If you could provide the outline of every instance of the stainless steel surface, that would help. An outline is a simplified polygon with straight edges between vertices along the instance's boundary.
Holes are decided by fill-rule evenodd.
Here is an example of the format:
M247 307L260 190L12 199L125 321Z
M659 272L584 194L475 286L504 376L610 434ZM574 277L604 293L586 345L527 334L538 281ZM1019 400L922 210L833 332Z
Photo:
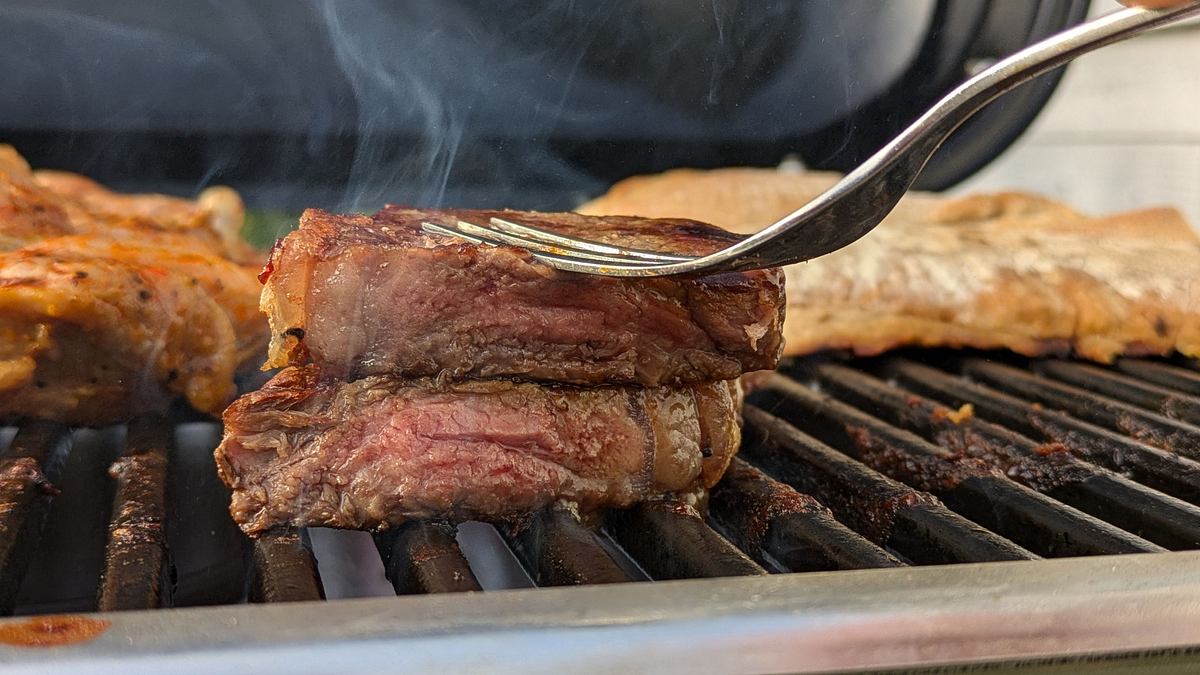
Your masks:
M475 223L465 230L442 229L435 233L515 243L510 238L524 236L524 245L533 250L537 258L558 269L609 276L644 277L689 273L757 269L800 262L840 249L867 234L890 212L913 183L934 152L966 120L1002 94L1031 79L1063 65L1088 52L1151 30L1200 16L1200 0L1166 10L1124 9L1078 26L1033 45L979 72L947 95L909 127L829 190L780 220L740 242L714 253L678 262L665 263L615 253L612 259L596 260L596 243L561 237L549 251L536 231L509 222L502 232Z
M1039 658L1129 653L1152 649L1200 647L1200 551L1043 561L855 571L699 581L369 599L285 605L254 605L101 615L113 625L96 639L80 645L45 648L0 646L0 662L11 673L242 672L329 672L372 669L415 672L572 673L644 672L648 673L797 672L1035 660Z

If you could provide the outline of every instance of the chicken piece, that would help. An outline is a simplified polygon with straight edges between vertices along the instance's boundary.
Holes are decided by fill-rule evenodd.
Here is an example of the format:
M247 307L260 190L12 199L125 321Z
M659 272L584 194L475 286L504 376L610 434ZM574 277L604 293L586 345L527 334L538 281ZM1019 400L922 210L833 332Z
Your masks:
M825 349L848 349L865 356L901 346L1003 348L1024 354L1069 353L1104 363L1120 355L1200 354L1200 240L1174 209L1154 209L1099 218L1086 216L1052 200L1022 193L945 197L917 193L907 196L878 228L845 249L785 269L788 302L784 332L787 354L804 354ZM711 171L682 170L628 179L578 210L590 214L635 214L647 217L703 218L733 232L752 233L799 207L838 180L833 174L801 174L755 169L726 169Z
M238 362L238 338L229 314L195 277L158 266L143 265L132 254L125 259L100 257L59 248L51 240L34 249L0 253L0 380L0 415L10 422L23 417L52 419L75 425L103 425L123 420L142 412L161 411L180 393L198 410L217 415L235 394L233 378ZM173 252L161 249L164 260Z
M181 394L198 410L217 414L234 393L233 374L244 363L260 359L267 340L267 326L257 311L259 288L255 268L241 263L254 257L237 235L243 216L241 199L228 188L211 188L194 201L158 195L120 195L78 175L33 170L10 146L0 145L0 337L0 416L9 421L25 417L52 419L74 424L100 425L124 420L136 414L163 409Z

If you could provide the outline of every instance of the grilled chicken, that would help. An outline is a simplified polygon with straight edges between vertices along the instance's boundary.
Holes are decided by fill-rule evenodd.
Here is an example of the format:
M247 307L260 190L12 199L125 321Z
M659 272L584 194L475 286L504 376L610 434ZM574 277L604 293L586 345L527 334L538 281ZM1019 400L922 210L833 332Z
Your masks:
M1105 363L1120 355L1200 354L1200 240L1174 209L1154 209L1100 218L1086 216L1051 200L1029 194L1003 193L952 198L913 193L877 229L849 247L818 259L786 268L788 304L784 333L789 354L802 354L827 349L848 349L865 356L901 346L1003 348L1024 354L1067 353ZM701 217L735 232L750 233L791 212L838 180L832 174L794 174L752 169L727 169L707 172L685 170L629 179L578 210L591 214L634 214L650 217Z
M267 329L256 310L259 288L253 268L235 261L247 257L243 244L224 235L242 217L238 196L219 189L197 202L156 195L119 196L86 179L59 173L33 172L12 149L0 145L0 249L0 298L0 417L10 420L32 416L83 425L103 425L164 408L181 395L198 410L217 415L235 393L233 374L243 364L258 360L266 343Z

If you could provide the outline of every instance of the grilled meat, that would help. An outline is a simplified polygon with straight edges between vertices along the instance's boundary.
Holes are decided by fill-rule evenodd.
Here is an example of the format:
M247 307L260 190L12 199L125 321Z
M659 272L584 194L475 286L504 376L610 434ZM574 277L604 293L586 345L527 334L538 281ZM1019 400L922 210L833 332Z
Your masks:
M513 520L559 500L575 503L584 510L607 506L623 506L662 494L711 486L720 477L739 444L740 394L734 381L674 388L582 387L496 381L446 383L431 379L406 380L377 375L351 382L321 380L315 366L283 370L262 389L239 398L224 414L226 435L216 454L220 475L233 490L232 515L248 534L258 534L272 527L309 525L382 530L411 518Z
M733 235L695 221L630 218L586 218L579 215L497 211L426 211L389 207L373 216L335 216L314 209L304 213L299 229L283 239L271 255L262 302L273 332L269 366L315 363L328 376L344 378L388 373L406 376L509 377L580 384L638 384L648 386L734 379L747 371L774 368L782 349L783 301L782 275L778 269L695 278L621 279L557 272L516 247L475 245L421 233L421 221L451 223L457 218L484 222L497 215L550 230L650 249L705 254L736 240Z
M1027 355L1068 352L1103 363L1123 354L1200 354L1200 241L1175 210L1157 209L1102 218L1088 217L1050 200L1028 194L1004 193L954 198L910 194L876 230L844 250L786 269L789 303L784 331L788 354L802 354L830 348L849 349L864 356L907 345L1009 349ZM685 170L629 179L578 210L591 214L637 214L648 217L703 217L734 232L751 233L792 211L838 180L832 174L792 174L756 169L728 169L708 172Z
M258 256L239 236L244 216L243 204L235 191L224 187L206 188L195 201L156 194L122 194L114 192L83 176L59 171L34 171L11 146L0 144L0 249L11 249L52 237L73 234L97 235L114 239L200 250L245 263L257 262Z
M261 355L268 333L256 310L259 291L254 269L228 258L246 258L245 245L226 236L240 227L241 202L233 192L216 188L196 202L157 195L117 195L82 177L32 170L10 147L0 145L0 336L0 419L34 417L87 425L103 425L164 408L180 394L199 410L216 415L234 394L233 374L240 365Z
M142 254L163 256L155 267L133 261L56 251L52 241L36 249L0 253L0 334L4 335L0 356L0 416L9 420L22 417L53 419L72 424L99 425L125 419L139 412L163 409L173 397L167 394L184 394L196 409L217 414L234 394L233 375L238 362L237 336L228 314L201 285L188 276L165 271L172 249L145 250Z

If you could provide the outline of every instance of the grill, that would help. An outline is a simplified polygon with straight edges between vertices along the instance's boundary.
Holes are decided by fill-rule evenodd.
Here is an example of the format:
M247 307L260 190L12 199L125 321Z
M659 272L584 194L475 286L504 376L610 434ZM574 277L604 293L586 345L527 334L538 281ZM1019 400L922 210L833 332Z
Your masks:
M381 535L325 531L276 532L252 542L243 537L226 516L227 495L210 460L220 427L178 412L117 428L72 430L39 422L12 429L0 465L0 611L17 616L0 624L0 642L23 645L52 635L67 643L75 613L101 612L98 637L47 649L0 649L0 660L38 670L49 662L120 671L123 657L146 667L186 652L195 664L317 668L353 654L356 663L519 671L624 664L645 669L814 669L1157 654L1200 645L1200 552L1200 515L1200 372L1194 363L1125 359L1109 369L1061 360L922 352L876 359L821 358L792 361L748 396L742 453L704 505L665 500L583 519L567 509L549 510L515 526L413 522ZM572 654L565 654L554 637L571 637ZM407 598L341 599L393 593ZM589 588L527 590L534 587L593 586Z

